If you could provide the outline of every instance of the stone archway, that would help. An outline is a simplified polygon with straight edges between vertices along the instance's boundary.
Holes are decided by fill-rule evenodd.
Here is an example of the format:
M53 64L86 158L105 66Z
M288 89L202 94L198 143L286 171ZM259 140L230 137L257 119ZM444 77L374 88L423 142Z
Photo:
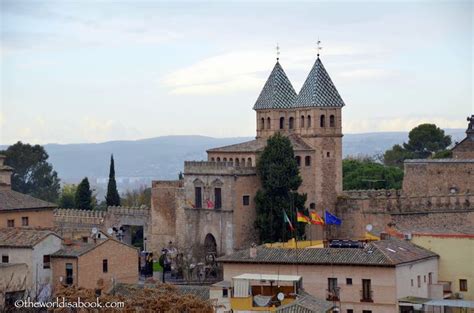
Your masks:
M208 233L205 238L204 243L206 254L211 253L217 253L217 245L215 237L210 233Z

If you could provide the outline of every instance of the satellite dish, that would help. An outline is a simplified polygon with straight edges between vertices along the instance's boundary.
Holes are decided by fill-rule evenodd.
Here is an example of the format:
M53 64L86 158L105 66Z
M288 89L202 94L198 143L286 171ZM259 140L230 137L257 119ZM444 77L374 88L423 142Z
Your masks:
M107 231L108 234L111 235L113 234L114 230L112 228L108 228Z
M372 231L373 227L372 224L368 224L366 225L366 229L368 232Z
M277 298L279 301L283 301L285 297L284 294L285 293L280 292L277 294Z
M92 234L97 234L98 230L96 227L93 227L92 230Z

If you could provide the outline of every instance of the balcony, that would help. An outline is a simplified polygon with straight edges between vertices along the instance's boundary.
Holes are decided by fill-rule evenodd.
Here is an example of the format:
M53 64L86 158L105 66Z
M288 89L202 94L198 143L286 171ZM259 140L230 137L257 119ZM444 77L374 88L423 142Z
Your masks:
M329 301L340 301L340 288L338 287L334 287L336 288L328 289L326 290L327 294L326 300Z
M442 285L443 294L443 298L445 299L449 299L452 295L452 288L451 284L453 284L449 281L437 281L439 282L437 283Z
M373 303L373 290L360 290L360 302L366 302Z

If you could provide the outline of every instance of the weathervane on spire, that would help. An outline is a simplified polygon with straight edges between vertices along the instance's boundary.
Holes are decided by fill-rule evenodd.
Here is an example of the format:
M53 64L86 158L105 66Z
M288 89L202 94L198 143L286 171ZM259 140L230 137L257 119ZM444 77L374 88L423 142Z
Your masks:
M279 61L280 49L279 45L277 42L276 49L276 53L277 57L276 60Z
M318 59L320 55L320 50L323 48L320 46L321 42L318 37L317 46L317 55Z

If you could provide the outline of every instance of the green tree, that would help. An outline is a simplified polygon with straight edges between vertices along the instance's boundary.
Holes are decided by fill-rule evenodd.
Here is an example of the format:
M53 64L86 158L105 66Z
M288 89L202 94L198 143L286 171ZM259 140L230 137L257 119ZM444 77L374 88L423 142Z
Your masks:
M306 194L301 195L296 192L302 182L290 140L278 133L268 139L267 145L260 156L257 163L257 171L263 187L258 191L255 197L257 216L255 224L261 242L273 242L287 239L292 236L287 232L289 226L284 224L283 217L284 210L292 222L293 226L298 228L298 236L304 234L304 225L300 223L296 223L296 208L303 209L306 201Z
M60 180L55 170L54 172L52 165L47 162L49 156L43 147L39 145L24 144L20 141L15 144L10 146L3 153L6 157L5 164L14 168L12 179L12 189L16 191L30 195L37 198L52 202L57 202L60 189Z
M122 197L122 204L123 206L134 207L139 207L143 205L148 206L146 207L151 207L151 188L146 188L142 187L140 188L132 191L128 190L125 192L123 199Z
M79 209L90 210L92 210L93 206L92 191L91 191L89 182L87 177L85 177L80 183L77 188L75 196L75 207Z
M118 192L115 178L115 174L114 161L113 155L111 155L110 167L109 176L108 186L107 190L106 201L107 206L120 206L120 197Z
M407 143L403 143L403 146L399 145L395 145L384 153L384 164L392 166L397 166L402 168L404 160L409 159L422 159L430 157L437 157L437 155L445 156L449 155L449 151L447 149L451 144L451 138L449 135L445 135L445 132L434 124L421 124L409 131L409 139Z
M61 193L59 198L59 202L58 204L60 208L75 208L75 197L77 189L77 185L73 184L67 184L62 187Z
M343 159L343 190L384 189L401 189L403 178L403 172L400 168L392 166L387 166L373 161L373 160L365 158L366 159Z

